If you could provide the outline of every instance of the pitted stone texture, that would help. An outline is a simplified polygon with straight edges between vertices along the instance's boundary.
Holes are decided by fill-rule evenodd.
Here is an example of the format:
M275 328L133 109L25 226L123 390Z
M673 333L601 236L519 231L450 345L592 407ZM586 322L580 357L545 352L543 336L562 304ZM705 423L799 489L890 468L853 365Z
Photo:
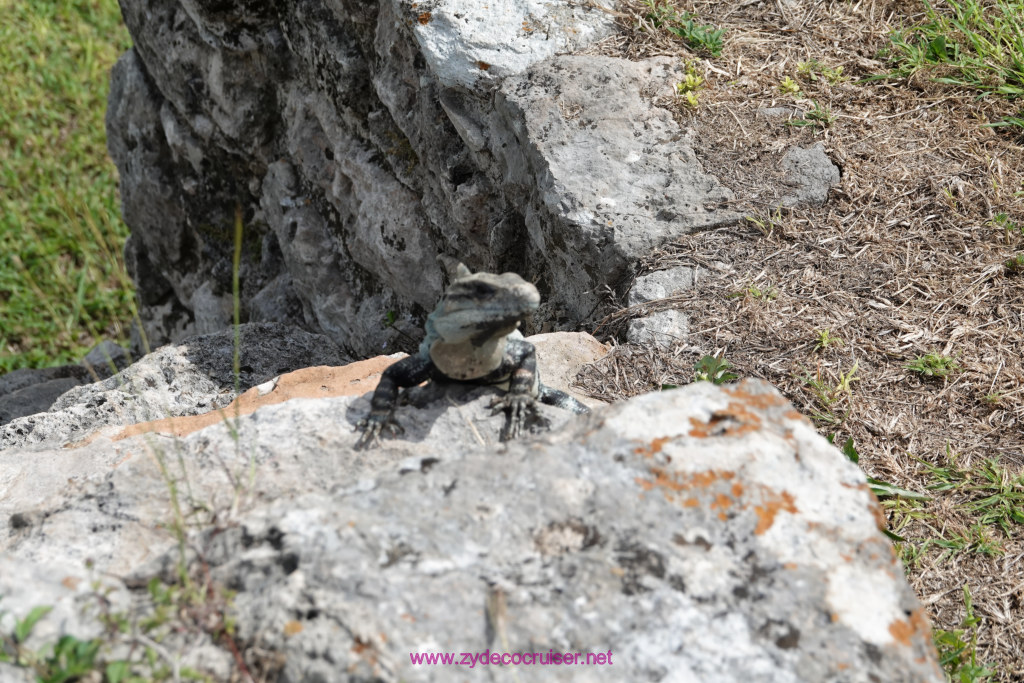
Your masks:
M427 3L404 0L401 4L406 14L416 16L414 28L416 39L432 72L444 87L482 88L509 75L521 73L532 64L560 53L569 52L612 34L615 29L613 3L606 0L588 4L556 3L540 0L435 0Z
M407 337L439 297L443 283L436 255L462 260L474 270L518 272L537 284L549 303L546 317L577 323L593 314L605 286L618 287L649 249L690 230L738 219L717 206L730 195L699 168L686 137L667 112L652 105L651 95L672 92L679 66L667 58L634 64L620 59L562 57L555 53L585 45L612 31L614 16L594 5L517 0L413 3L407 0L275 3L265 0L125 2L124 15L136 46L114 68L108 121L109 147L120 172L125 219L133 231L126 250L128 268L138 286L141 322L132 351L210 332L229 326L233 315L232 282L236 210L244 227L239 271L241 320L287 322L328 336L354 356L412 349L416 340Z
M665 58L636 62L592 56L562 56L534 65L524 74L506 79L496 97L490 133L490 149L496 161L493 171L503 179L507 195L516 197L525 210L525 228L534 252L550 264L551 293L574 317L583 318L597 305L599 283L616 283L642 254L677 236L699 229L735 222L740 216L718 207L733 195L701 167L690 142L668 111L652 105L651 96L670 93L682 76L678 61Z
M407 433L368 453L353 453L354 423L368 411L368 397L286 401L240 418L235 439L225 425L214 425L176 441L157 436L32 453L0 452L0 551L29 561L92 556L98 570L121 576L160 568L159 551L175 558L172 539L159 523L171 513L165 482L149 449L165 449L186 472L194 502L226 511L239 496L228 474L255 462L255 474L231 523L191 539L216 578L236 590L237 632L258 647L283 653L283 680L449 681L450 668L410 665L409 652L613 652L612 667L545 667L550 680L774 681L942 681L925 618L877 521L882 515L861 471L821 437L774 389L756 380L732 387L702 383L636 398L580 418L544 406L555 432L502 446L492 443L502 417L487 417L491 390L477 389L397 411ZM492 680L518 680L520 669L488 667ZM32 476L31 468L57 472L64 476ZM17 513L22 528L12 535L9 520Z

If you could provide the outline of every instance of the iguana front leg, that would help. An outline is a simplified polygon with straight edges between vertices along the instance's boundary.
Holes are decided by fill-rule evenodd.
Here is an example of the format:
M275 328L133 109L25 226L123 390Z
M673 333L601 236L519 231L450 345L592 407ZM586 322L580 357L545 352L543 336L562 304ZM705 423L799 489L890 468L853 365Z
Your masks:
M390 366L384 371L371 399L371 408L367 417L359 421L355 427L362 430L362 434L355 444L356 450L379 444L381 432L386 429L395 435L404 431L394 417L394 412L397 402L399 389L417 385L429 378L433 365L429 358L418 355L414 355L403 359Z
M539 379L537 374L535 349L532 344L521 340L509 340L506 352L505 362L511 369L509 377L509 387L506 394L493 400L489 407L495 412L505 411L507 415L506 423L500 435L500 440L506 441L518 438L525 429L527 414L537 412L536 398Z

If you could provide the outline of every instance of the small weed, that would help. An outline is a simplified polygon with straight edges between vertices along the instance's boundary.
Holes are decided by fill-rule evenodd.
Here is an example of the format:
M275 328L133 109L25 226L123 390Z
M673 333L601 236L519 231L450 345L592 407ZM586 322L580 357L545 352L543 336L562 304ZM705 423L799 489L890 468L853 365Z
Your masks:
M703 88L704 78L697 72L695 64L691 62L687 62L685 66L686 70L684 80L676 84L676 90L679 95L683 97L684 101L689 107L694 108L698 107L698 93Z
M846 373L839 372L838 380L833 385L821 378L820 369L816 376L805 370L803 375L798 378L810 388L816 408L812 410L811 417L823 424L838 426L844 423L849 415L849 410L840 415L836 410L840 402L852 398L852 383L861 379L855 376L860 363L855 363L853 367Z
M783 220L781 207L776 207L775 211L762 217L754 216L746 216L745 220L756 226L763 236L770 238L775 232L784 233L782 222Z
M915 501L922 501L932 499L929 495L902 488L877 479L872 477L866 477L872 491L880 500L897 497ZM852 462L859 465L859 453L856 448L852 437L849 437L840 448L841 452ZM829 442L834 444L836 435L832 434L827 438Z
M779 92L785 95L792 95L800 98L802 95L799 84L788 76L786 76L778 87Z
M827 128L833 123L836 117L828 108L822 108L817 102L812 100L813 108L803 113L803 118L798 119L794 119L787 121L787 125L800 127L807 126L820 126L822 129Z
M1024 253L1020 253L1005 262L1004 265L1008 273L1014 275L1024 273Z
M906 369L926 377L945 378L959 369L959 365L956 360L951 357L933 353L929 353L923 356L919 356L903 367Z
M724 46L723 37L726 29L720 29L713 26L699 23L694 15L686 12L679 12L665 0L644 0L650 11L645 17L657 28L663 29L679 37L692 49L709 52L714 57L719 57Z
M955 555L964 552L970 552L990 556L999 556L1005 553L1002 547L993 539L984 525L976 523L966 531L954 535L950 538L929 539L925 541L923 550L932 545L945 549L936 562L940 563Z
M1014 233L1018 233L1024 236L1024 226L1011 220L1008 214L1004 213L999 213L990 220L990 224L998 228L1003 230L1006 243L1009 244Z
M754 285L750 285L746 290L746 294L755 299L767 301L772 301L777 299L779 295L779 289L773 286L770 286L762 290L762 289Z
M940 663L950 681L961 683L979 683L995 676L996 672L985 665L978 663L976 650L977 646L978 626L982 621L974 613L969 587L965 584L963 588L965 615L959 629L948 631L940 629L933 629L933 640L939 655Z
M849 79L843 75L844 67L840 66L833 68L823 64L814 59L809 61L797 63L797 74L802 77L814 82L821 78L834 85Z
M843 346L844 342L842 338L832 335L829 327L824 330L816 331L818 338L813 351L825 350L831 346Z
M985 395L984 399L985 403L991 406L995 406L999 405L1003 397L1001 392L993 392Z
M710 355L706 355L695 364L695 381L709 381L717 385L736 380L738 376L729 370L733 367L728 361L723 358L720 359Z
M1008 538L1013 536L1013 525L1024 525L1024 474L1013 478L993 460L987 460L974 474L973 479L980 483L970 485L969 490L974 494L981 497L961 506L970 513L981 514L979 522L987 526L998 526Z

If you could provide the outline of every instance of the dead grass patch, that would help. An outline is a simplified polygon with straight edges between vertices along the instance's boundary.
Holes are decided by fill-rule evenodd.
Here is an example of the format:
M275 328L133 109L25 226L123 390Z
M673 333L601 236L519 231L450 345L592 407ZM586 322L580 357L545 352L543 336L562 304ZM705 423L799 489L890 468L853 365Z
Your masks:
M889 70L877 56L893 27L912 24L923 9L919 2L827 2L804 0L675 3L677 7L728 30L720 59L690 53L676 37L645 26L643 3L629 0L620 16L623 31L592 50L633 59L672 54L698 64L705 80L696 109L667 94L657 99L691 134L699 159L736 193L735 209L759 221L688 235L660 250L641 266L641 273L679 265L699 265L702 274L691 292L608 316L598 333L614 337L631 317L673 307L687 312L692 333L670 353L624 345L581 378L594 396L612 400L692 380L695 360L708 353L723 353L739 374L772 381L837 444L852 436L868 475L933 497L920 503L888 502L889 524L908 540L900 546L910 580L938 629L957 629L964 617L963 585L968 585L978 617L978 658L998 667L997 681L1022 680L1024 671L1024 524L995 524L973 505L986 497L984 467L993 465L1011 495L1024 493L1024 277L1004 265L1024 249L1024 232L1007 226L1024 223L1024 149L1017 138L980 126L1015 112L1013 103L939 85L922 73L903 82L861 81ZM779 209L785 188L779 163L787 148L819 143L842 172L823 208ZM925 377L906 366L927 353L954 358L960 368L945 378ZM835 116L830 124L792 125L816 105ZM963 473L956 486L941 483L950 469ZM776 288L775 298L752 296L752 289ZM842 341L821 349L822 331ZM787 77L800 88L798 95L781 87Z

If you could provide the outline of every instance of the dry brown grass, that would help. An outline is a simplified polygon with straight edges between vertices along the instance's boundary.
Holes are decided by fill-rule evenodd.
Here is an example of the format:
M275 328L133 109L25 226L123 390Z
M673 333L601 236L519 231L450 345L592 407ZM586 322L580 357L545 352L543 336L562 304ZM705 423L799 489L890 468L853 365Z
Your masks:
M1024 152L1020 140L979 125L1015 111L1013 104L937 85L923 74L906 81L860 83L856 80L889 71L876 57L894 26L915 22L919 2L833 2L826 0L676 3L706 21L728 29L723 55L713 59L691 54L677 38L660 30L643 31L644 4L633 0L623 6L621 33L598 47L604 53L638 59L656 55L678 55L693 62L706 79L695 111L669 95L655 102L671 110L693 134L699 158L737 195L735 209L761 220L691 235L653 254L641 273L687 263L704 269L695 290L608 317L598 332L611 337L631 316L676 307L689 315L691 335L670 353L624 345L582 378L596 397L619 398L693 380L693 362L709 352L725 355L741 376L758 376L775 384L828 435L854 439L866 473L881 480L933 496L926 502L887 501L890 525L908 540L899 546L911 581L937 628L958 629L965 615L962 586L969 585L978 617L978 657L998 667L997 681L1024 680L1024 525L1009 524L1010 535L965 506L989 493L975 488L986 460L1001 467L1006 490L1024 497L1024 486L1011 481L1024 467L1024 275L1009 275L1002 264L1024 249L1024 236L992 223L998 213L1024 223ZM823 208L776 211L783 188L779 165L786 148L821 142L843 175ZM811 99L837 116L831 126L796 127L757 112L772 106L810 110ZM927 352L955 357L961 369L946 379L923 378L904 366ZM844 69L845 82L798 77L798 63L812 61ZM967 474L946 491L933 489L951 467ZM783 94L778 87L787 75L799 84L804 97ZM823 329L843 343L816 350ZM848 392L834 387L856 366L855 380ZM751 287L777 290L777 298L756 297ZM968 539L960 550L940 547L962 537Z

